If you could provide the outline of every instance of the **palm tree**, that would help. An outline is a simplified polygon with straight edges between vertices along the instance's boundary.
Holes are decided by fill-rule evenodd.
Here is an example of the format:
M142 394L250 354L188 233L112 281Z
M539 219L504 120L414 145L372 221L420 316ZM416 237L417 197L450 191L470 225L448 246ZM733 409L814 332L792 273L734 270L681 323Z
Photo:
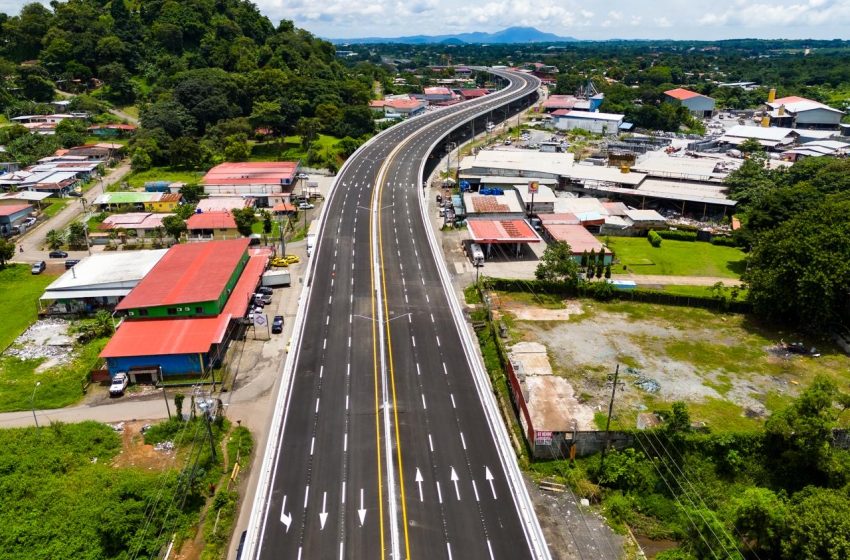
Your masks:
M64 244L65 240L63 231L51 230L46 233L46 241L48 245L51 250L57 250Z

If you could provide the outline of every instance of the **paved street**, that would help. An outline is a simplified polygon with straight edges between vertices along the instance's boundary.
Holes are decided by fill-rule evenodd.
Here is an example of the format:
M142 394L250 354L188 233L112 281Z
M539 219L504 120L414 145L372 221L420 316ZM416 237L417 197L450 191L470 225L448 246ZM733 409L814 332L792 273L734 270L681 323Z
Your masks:
M131 171L129 161L124 161L109 171L102 181L96 180L91 188L80 197L67 197L68 203L66 207L53 217L30 230L16 241L17 245L24 247L24 253L16 253L15 262L31 263L41 260L49 261L48 254L49 250L44 242L47 232L53 229L62 230L84 212L84 205L80 199L85 198L87 204L93 202L109 186L119 182ZM88 251L68 251L70 258L80 259L88 255Z

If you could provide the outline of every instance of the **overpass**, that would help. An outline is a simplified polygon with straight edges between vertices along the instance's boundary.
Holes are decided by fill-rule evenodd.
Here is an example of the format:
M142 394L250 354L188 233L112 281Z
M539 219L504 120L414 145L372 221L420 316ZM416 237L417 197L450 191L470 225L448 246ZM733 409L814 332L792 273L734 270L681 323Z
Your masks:
M375 136L350 157L339 173L321 215L318 248L310 262L274 416L242 557L299 559L350 558L401 559L546 558L550 557L483 367L453 291L442 254L426 216L423 181L447 143L463 141L490 120L504 120L535 101L540 81L531 76L500 70L490 70L507 85L493 94L405 121Z

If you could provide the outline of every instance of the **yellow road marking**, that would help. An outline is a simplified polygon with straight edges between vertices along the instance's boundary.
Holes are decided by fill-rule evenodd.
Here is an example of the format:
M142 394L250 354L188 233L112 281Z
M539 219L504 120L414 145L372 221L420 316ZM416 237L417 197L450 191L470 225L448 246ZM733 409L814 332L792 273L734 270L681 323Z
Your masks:
M373 353L373 365L375 408L376 444L377 458L378 485L379 497L380 543L381 559L385 559L383 506L382 481L381 445L380 424L379 374L377 350L376 299L375 293L374 254L371 241L373 229L373 220L370 218L370 260L371 304L372 315Z

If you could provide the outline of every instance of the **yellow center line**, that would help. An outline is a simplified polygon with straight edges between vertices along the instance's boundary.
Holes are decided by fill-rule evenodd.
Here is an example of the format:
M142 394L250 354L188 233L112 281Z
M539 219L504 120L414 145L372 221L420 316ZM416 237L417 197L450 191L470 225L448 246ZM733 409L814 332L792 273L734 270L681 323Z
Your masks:
M381 560L385 560L383 505L382 482L381 443L380 420L379 377L379 373L377 343L376 302L374 266L374 254L371 241L373 229L373 220L370 219L370 229L369 233L370 241L370 269L372 324L373 348L373 367L375 407L376 447L377 455L377 465L379 500L378 501L379 509L380 531L380 546Z
M405 547L405 559L411 559L406 505L406 501L402 455L395 382L393 356L388 304L382 235L382 229L380 215L382 204L383 187L386 182L386 174L384 180L377 186L378 190L378 233L382 289L384 296L384 305L385 325L387 337L387 349L389 364L393 411L394 417L400 492L401 497L402 513ZM394 157L387 162L387 170Z

